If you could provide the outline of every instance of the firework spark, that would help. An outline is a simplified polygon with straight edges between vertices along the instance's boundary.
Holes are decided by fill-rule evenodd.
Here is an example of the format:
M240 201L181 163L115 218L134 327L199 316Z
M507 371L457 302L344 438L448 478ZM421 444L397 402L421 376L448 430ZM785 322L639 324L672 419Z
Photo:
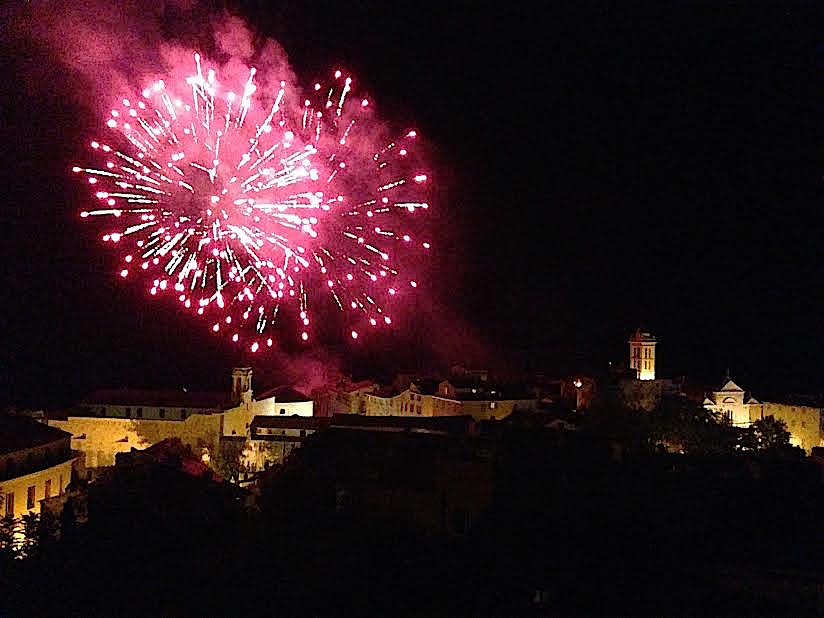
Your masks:
M182 308L208 320L209 327L256 352L275 343L279 311L291 307L298 319L300 341L311 339L310 296L321 289L340 310L349 312L349 335L356 341L360 329L392 324L391 307L418 282L406 270L431 246L421 214L429 208L426 198L429 179L413 157L417 133L409 129L394 141L380 141L370 99L353 93L353 80L337 70L329 85L314 84L307 95L294 101L286 94L294 89L283 80L268 99L257 92L255 68L235 92L219 82L214 69L205 69L201 57L195 53L192 75L181 82L158 80L139 93L117 100L106 116L106 135L89 142L98 163L88 167L73 167L95 189L96 206L82 212L81 217L103 220L102 239L123 251L119 276L144 281L151 297L174 295Z

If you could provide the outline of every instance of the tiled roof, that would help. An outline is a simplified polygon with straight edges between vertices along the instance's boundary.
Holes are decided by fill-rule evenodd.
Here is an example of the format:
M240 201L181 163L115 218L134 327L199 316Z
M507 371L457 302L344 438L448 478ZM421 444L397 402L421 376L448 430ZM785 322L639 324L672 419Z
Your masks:
M369 416L353 414L334 414L331 420L331 427L382 430L422 430L455 434L468 434L475 424L473 417L468 415L458 416L428 417L384 416Z
M105 389L95 390L81 402L86 405L131 405L162 406L186 408L219 410L233 405L230 393L214 392L205 392L177 390Z
M250 427L253 434L255 429L260 428L291 429L319 429L329 424L330 420L328 417L311 417L294 415L288 416L270 416L255 416L252 421Z
M71 437L69 433L28 418L8 415L0 415L0 454L8 453L47 444Z
M264 392L254 398L258 401L274 397L276 403L290 403L311 401L311 398L303 393L288 386L279 386Z
M366 380L358 382L347 385L344 389L344 391L349 393L366 388L374 387L376 383L370 380Z

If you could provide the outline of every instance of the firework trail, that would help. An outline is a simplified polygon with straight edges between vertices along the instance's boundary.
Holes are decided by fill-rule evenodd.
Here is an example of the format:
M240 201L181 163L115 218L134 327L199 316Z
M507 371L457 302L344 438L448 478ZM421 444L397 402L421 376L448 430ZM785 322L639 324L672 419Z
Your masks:
M301 324L297 336L305 342L310 338L310 311L320 290L349 315L348 335L356 340L363 329L392 324L391 307L418 285L406 269L430 248L422 215L430 207L426 201L428 179L413 156L417 133L411 129L393 141L378 141L379 128L368 98L355 96L353 80L337 70L328 85L317 83L301 98L283 80L267 100L258 91L254 67L245 81L229 89L196 53L189 78L153 81L146 89L116 101L107 112L106 135L89 142L97 163L87 167L73 167L95 190L96 206L82 212L81 217L101 221L102 239L123 253L119 276L144 282L151 297L174 295L182 308L203 317L214 332L224 334L254 352L275 342L279 312L291 307Z

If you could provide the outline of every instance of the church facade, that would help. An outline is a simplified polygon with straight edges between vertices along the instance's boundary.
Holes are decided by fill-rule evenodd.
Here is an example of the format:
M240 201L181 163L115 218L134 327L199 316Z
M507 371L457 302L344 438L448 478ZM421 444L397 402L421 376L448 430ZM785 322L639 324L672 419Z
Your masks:
M755 421L771 416L785 423L790 434L790 443L810 453L813 447L824 446L824 411L818 407L788 403L762 402L747 393L731 379L727 378L718 390L712 392L704 400L703 404L705 408L727 419L735 427L748 427Z

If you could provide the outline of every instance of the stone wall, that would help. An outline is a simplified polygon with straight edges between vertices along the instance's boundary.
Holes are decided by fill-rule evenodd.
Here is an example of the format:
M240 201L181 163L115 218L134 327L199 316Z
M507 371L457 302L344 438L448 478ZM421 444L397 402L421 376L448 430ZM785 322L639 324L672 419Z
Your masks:
M50 420L47 424L72 433L71 448L85 453L85 464L88 469L115 465L116 453L129 452L131 448L144 449L167 438L178 438L198 455L204 447L213 453L221 437L222 418L221 414L203 415L188 416L185 421L175 420L130 419L89 417L69 417L64 420Z
M768 402L757 404L750 404L750 422L769 416L784 421L791 434L791 441L793 445L802 447L809 454L812 448L818 446L824 446L824 427L822 427L822 410L816 407Z

